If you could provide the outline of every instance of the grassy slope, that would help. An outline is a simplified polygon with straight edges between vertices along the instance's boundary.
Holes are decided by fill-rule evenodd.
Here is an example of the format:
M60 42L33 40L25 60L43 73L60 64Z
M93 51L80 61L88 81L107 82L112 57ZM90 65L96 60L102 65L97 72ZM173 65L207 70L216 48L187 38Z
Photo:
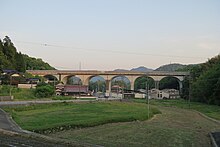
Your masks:
M202 146L207 147L211 147L210 140L208 133L214 130L220 130L220 125L213 122L201 116L197 113L189 110L176 108L166 107L160 107L161 112L162 110L162 115L158 115L153 119L149 121L140 121L121 123L106 124L104 125L81 129L73 129L65 131L58 132L51 134L49 134L51 137L63 139L67 141L74 142L82 143L86 142L87 143L105 146L142 146L157 147L166 146L173 147L177 146L186 147L191 146L200 147Z
M95 103L74 103L52 104L41 105L25 106L20 106L16 108L5 108L6 111L10 113L15 120L23 129L39 131L47 130L51 131L52 130L61 130L67 128L83 127L94 126L107 123L116 122L122 122L138 120L147 120L147 108L145 104L132 103L110 102ZM156 109L151 109L150 116L154 114L160 112Z
M220 120L220 106L212 105L208 105L203 103L195 102L190 102L190 106L189 103L189 102L183 99L178 99L176 100L150 100L150 104L153 105L159 106L172 107L176 107L186 109L192 109L200 112L210 117L215 119ZM146 101L147 100L141 99L134 99L135 102L145 103Z

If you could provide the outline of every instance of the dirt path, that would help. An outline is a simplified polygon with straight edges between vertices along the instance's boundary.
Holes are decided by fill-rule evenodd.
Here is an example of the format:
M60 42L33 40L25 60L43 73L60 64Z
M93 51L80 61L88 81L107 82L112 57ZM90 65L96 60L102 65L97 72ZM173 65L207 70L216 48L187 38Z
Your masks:
M216 130L220 130L220 124L216 123L205 118L196 112L188 110L176 108L171 108L159 107L163 114L158 115L153 119L149 121L139 122L139 121L127 123L120 123L108 124L100 126L88 128L80 129L74 129L53 134L48 135L69 141L78 142L84 142L101 145L108 146L164 146L185 146L189 147L192 146L196 146L200 147L202 146L207 147L211 146L209 135L208 136L209 132Z

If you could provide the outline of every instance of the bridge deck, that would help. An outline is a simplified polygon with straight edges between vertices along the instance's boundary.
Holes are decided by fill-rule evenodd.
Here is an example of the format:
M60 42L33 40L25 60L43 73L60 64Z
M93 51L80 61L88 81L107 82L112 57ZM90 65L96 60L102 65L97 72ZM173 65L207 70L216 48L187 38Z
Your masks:
M76 75L130 75L137 76L141 75L154 76L187 76L191 74L188 72L174 72L160 71L144 72L126 71L119 72L115 71L106 71L88 70L27 70L27 72L32 74L35 75L67 75L71 74Z

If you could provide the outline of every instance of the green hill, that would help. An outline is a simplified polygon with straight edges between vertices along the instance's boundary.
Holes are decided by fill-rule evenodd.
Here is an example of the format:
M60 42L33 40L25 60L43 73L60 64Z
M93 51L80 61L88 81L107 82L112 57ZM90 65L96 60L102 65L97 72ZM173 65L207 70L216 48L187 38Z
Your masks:
M175 71L183 68L187 66L185 65L180 64L176 63L173 63L175 64L171 64L163 65L156 69L155 71Z
M25 71L30 69L41 70L49 70L56 69L47 63L45 62L41 59L37 59L21 53L22 52L18 52L16 48L8 36L6 36L3 40L3 42L0 38L0 70L7 69L12 69L16 70L20 72L25 72Z

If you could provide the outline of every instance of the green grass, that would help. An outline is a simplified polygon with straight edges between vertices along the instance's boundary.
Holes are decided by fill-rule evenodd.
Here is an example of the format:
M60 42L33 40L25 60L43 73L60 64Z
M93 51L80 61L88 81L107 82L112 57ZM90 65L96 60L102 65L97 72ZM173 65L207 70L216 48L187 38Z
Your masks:
M150 100L150 104L152 105L168 107L176 107L186 109L192 109L200 112L210 117L215 119L220 120L220 106L214 105L210 105L202 103L196 102L190 102L190 106L189 103L189 102L183 99L163 100L158 100L152 99L154 100ZM135 99L132 101L142 103L146 103L146 100L142 99Z
M17 90L12 91L12 95L14 96L14 100L19 100L17 101L26 100L31 100L36 99L38 98L34 96L34 89L22 89L18 88L20 89L17 88Z
M11 87L11 92L14 97L14 100L17 101L34 100L73 100L77 99L71 96L54 96L47 98L37 98L34 94L34 89L27 89L21 88ZM5 96L10 95L10 86L0 86L0 96ZM79 100L95 100L95 98L82 98ZM2 88L3 87L5 88Z
M19 106L15 108L11 108L9 107L4 109L11 114L14 120L23 128L31 131L48 133L49 132L78 127L88 127L95 126L108 123L119 122L123 122L139 120L144 120L148 119L148 113L146 104L136 103L109 102L96 102L94 103L70 103L48 104L41 105L23 106ZM150 118L155 114L160 113L158 109L152 108L150 112Z
M162 114L157 116L149 121L138 121L119 123L108 124L92 127L80 129L72 129L49 134L50 137L62 139L69 142L86 143L109 147L120 146L141 146L158 147L165 146L174 147L178 146L183 147L199 147L203 146L207 147L211 147L210 140L208 133L214 130L220 130L220 125L209 120L203 117L197 113L193 111L185 109L181 109L172 107L159 107Z

